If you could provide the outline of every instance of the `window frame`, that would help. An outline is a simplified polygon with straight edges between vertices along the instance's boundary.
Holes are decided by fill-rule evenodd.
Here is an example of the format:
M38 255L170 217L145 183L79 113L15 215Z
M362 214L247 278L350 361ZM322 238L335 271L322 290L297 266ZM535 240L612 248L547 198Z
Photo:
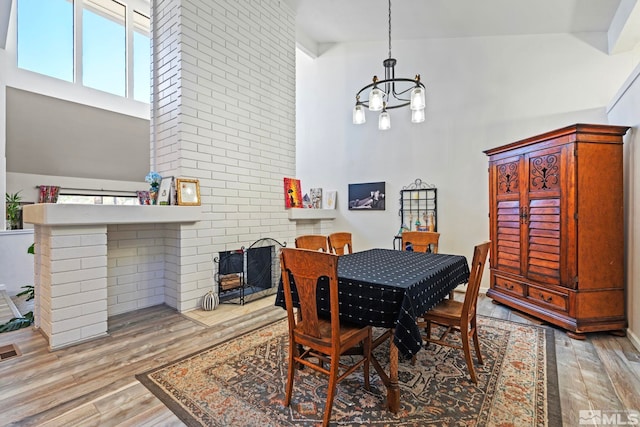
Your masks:
M127 46L126 51L127 97L116 95L82 85L81 72L82 59L77 56L82 54L81 42L82 38L81 28L83 4L83 0L74 0L74 41L74 82L70 82L46 75L24 69L18 68L17 63L17 0L12 8L7 39L5 60L7 73L5 83L8 86L94 107L116 112L144 119L150 119L150 100L146 102L135 100L133 96L133 86L131 82L133 77L133 53L132 49L133 37L133 15L134 11L144 16L150 16L150 0L112 0L125 6L126 38Z

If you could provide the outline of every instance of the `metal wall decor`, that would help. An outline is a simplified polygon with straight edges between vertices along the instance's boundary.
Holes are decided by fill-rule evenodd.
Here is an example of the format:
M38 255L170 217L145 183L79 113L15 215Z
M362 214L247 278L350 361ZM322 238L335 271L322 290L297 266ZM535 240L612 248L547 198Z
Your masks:
M420 179L416 179L413 183L404 187L400 192L400 208L399 215L401 219L401 228L399 234L404 230L413 231L437 231L437 188L433 185L424 182Z

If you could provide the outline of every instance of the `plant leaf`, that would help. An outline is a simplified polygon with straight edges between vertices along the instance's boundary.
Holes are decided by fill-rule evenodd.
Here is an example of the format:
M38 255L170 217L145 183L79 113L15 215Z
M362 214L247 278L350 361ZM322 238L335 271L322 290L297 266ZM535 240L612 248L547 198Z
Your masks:
M30 285L24 285L26 286L22 286L22 288L26 288L26 290L16 294L16 296L27 296L26 301L29 301L34 299L34 286Z
M30 312L31 316L29 317L12 318L10 321L4 324L0 325L0 333L13 331L30 326L33 322L33 314L34 313Z

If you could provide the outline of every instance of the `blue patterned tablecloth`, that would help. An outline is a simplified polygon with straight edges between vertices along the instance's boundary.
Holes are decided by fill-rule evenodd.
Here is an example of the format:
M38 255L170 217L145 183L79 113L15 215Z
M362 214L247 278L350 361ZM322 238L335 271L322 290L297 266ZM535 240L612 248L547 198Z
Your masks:
M429 310L446 297L455 287L468 281L469 273L468 263L464 256L400 251L385 249L374 249L341 256L338 263L340 318L358 324L389 328L395 328L394 341L400 353L409 358L419 351L422 345L420 331L416 324L416 318ZM329 314L328 285L320 283L318 307L321 313ZM276 299L276 305L284 308L284 295L281 281ZM298 297L292 289L294 303Z

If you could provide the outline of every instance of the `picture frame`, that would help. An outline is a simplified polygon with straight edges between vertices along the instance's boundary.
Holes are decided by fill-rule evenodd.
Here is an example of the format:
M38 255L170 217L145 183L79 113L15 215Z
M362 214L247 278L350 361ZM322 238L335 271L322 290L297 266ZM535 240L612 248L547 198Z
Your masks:
M371 183L348 184L349 210L385 210L385 182L375 182Z
M150 192L148 191L136 191L138 199L140 205L150 205Z
M284 177L284 188L285 208L303 208L303 199L300 180L295 178Z
M171 205L171 192L173 181L173 176L168 177L164 177L161 182L158 192L157 199L157 205Z
M337 190L329 190L324 192L326 193L323 195L322 204L322 208L325 209L336 209Z
M200 191L199 180L195 179L176 178L177 203L178 205L187 206L201 206Z

